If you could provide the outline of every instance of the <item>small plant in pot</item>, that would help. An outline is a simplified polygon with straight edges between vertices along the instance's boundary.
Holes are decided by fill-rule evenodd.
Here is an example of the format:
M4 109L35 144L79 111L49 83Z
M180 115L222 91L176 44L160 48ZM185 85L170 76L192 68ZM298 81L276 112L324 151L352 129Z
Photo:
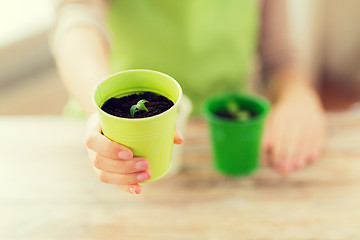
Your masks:
M129 70L111 75L100 83L95 89L93 96L94 103L99 114L101 127L104 135L112 140L131 148L135 156L143 157L149 160L152 177L148 182L157 180L167 173L171 165L171 158L178 106L182 93L181 87L174 79L167 75L159 72L148 70Z
M148 92L139 92L124 96L120 97L112 97L105 102L101 107L101 109L111 115L123 118L130 118L130 119L151 117L162 113L166 111L171 108L174 104L172 101L165 97L156 93L147 91Z
M209 125L214 158L214 163L217 170L224 174L233 176L250 174L258 168L260 149L260 145L265 118L270 108L268 101L260 97L247 95L236 93L229 93L227 94L219 95L207 100L204 106L204 112Z
M238 104L234 99L229 99L225 104L225 109L221 110L215 113L218 115L218 116L227 119L237 121L247 121L256 116L256 113L255 113L249 109L244 109L240 106L239 102Z
M148 110L145 106L144 104L149 101L143 99L141 100L140 100L136 103L138 104L132 105L132 107L130 109L130 114L133 119L135 116L135 112L139 111L140 110L144 110L148 112Z

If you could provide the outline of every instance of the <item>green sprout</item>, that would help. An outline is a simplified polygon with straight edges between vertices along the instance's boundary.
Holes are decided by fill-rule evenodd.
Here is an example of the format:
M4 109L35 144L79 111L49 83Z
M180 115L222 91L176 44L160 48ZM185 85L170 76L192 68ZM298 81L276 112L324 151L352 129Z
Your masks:
M228 111L236 120L245 121L250 119L250 115L248 111L244 110L240 109L242 108L234 101L232 100L228 102L227 102L226 106Z
M148 110L145 106L144 103L147 103L148 101L143 99L139 101L138 101L136 105L134 105L130 108L130 112L131 118L134 118L134 114L139 110L144 110L148 112Z

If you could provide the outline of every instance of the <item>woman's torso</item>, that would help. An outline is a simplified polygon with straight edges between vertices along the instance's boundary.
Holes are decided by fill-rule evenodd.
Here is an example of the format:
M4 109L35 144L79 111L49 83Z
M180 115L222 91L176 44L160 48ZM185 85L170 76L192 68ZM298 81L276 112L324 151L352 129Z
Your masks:
M249 0L155 0L150 1L118 0L110 0L109 23L111 34L112 47L111 56L111 67L113 72L127 69L144 68L156 70L169 74L179 81L185 94L189 96L194 104L195 113L199 111L200 104L208 96L225 91L242 91L247 87L246 80L250 68L253 63L253 59L257 44L259 6L257 1Z

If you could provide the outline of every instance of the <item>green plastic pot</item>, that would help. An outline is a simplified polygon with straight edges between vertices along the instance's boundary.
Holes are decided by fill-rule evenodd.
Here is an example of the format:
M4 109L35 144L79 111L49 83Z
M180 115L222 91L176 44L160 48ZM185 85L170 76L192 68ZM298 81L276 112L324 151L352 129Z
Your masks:
M258 168L262 134L265 118L270 108L270 104L266 99L256 96L245 95L236 93L229 93L227 94L219 95L207 100L204 106L204 112L209 126L213 151L215 168L221 173L232 176L246 175L252 173ZM216 112L226 109L226 103L229 101L235 101L241 108L250 110L256 113L255 117L249 120L244 121L224 119L216 115Z
M162 73L150 70L129 70L114 74L101 81L94 90L93 99L94 103L99 114L101 127L104 135L110 139L128 147L133 151L134 156L143 157L148 159L152 173L152 178L146 182L154 181L165 175L170 170L174 135L177 115L178 105L182 95L182 90L180 86L174 79L167 75ZM111 115L103 111L101 107L110 97L121 97L144 91L150 91L164 96L173 101L174 105L169 109L161 114L146 118L138 118L134 119L122 118Z

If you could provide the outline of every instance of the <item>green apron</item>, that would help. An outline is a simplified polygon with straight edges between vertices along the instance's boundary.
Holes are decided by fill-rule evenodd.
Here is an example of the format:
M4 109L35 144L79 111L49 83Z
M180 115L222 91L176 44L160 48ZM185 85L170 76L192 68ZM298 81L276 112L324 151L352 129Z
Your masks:
M129 69L149 69L163 72L175 78L181 85L184 93L193 101L194 114L199 113L202 102L208 97L214 94L226 91L246 91L249 85L248 74L251 66L253 65L257 44L259 13L258 1L252 0L111 0L108 19L111 41L111 71L116 72Z
M251 67L254 63L254 57L256 52L259 20L259 10L258 1L252 0L110 0L108 23L111 41L111 52L110 57L111 71L116 72L131 69L148 69L160 71L174 77L182 86L184 94L190 97L193 104L194 114L198 114L202 103L209 96L226 91L247 91L249 84L248 74ZM79 107L70 101L66 107L67 113L77 111Z

